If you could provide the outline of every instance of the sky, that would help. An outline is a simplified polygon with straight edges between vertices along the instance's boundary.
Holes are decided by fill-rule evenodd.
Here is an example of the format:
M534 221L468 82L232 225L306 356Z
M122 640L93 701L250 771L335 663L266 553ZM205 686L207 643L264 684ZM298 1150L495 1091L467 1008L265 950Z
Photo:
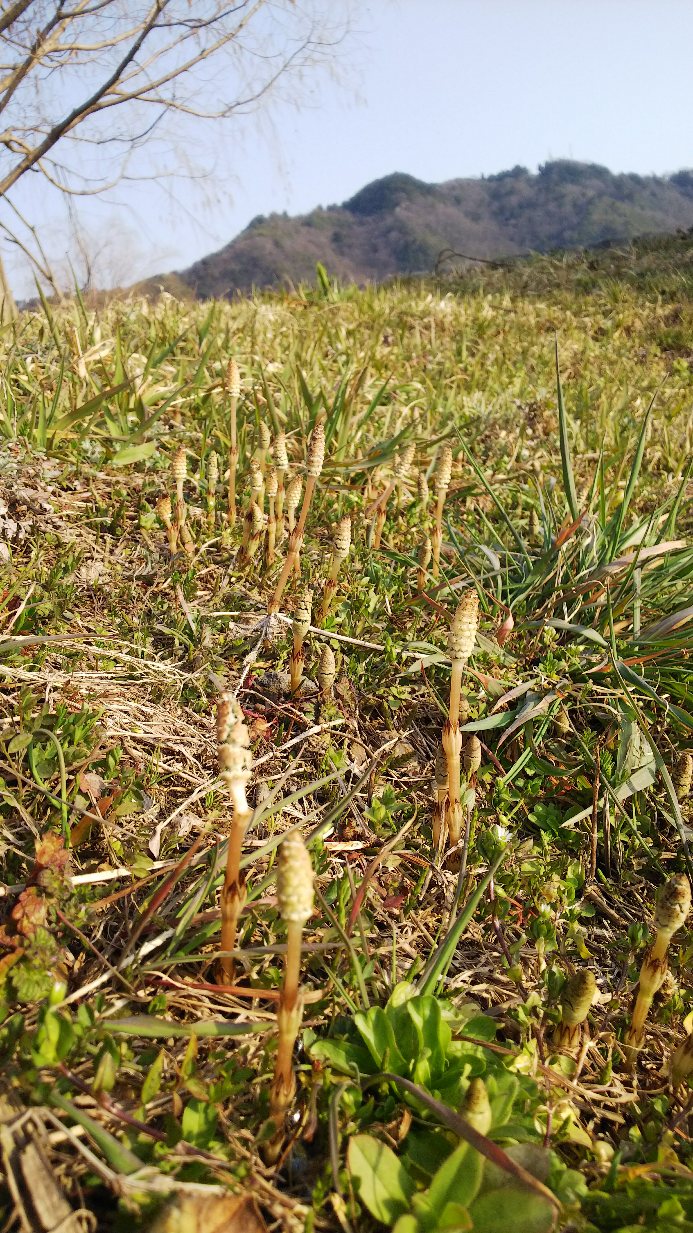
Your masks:
M300 108L283 99L251 116L234 118L222 132L199 120L188 138L215 156L215 175L203 179L126 182L102 199L74 205L88 244L118 250L104 257L102 281L124 281L185 266L228 243L258 214L307 212L316 206L343 202L369 181L399 170L430 182L494 173L521 163L531 169L555 157L602 163L614 171L665 174L693 165L693 80L689 55L693 42L692 0L323 0L326 12L348 5L352 29L333 55L331 68L310 70L303 83ZM57 261L69 253L71 241L63 204L24 185L16 199ZM33 280L24 258L4 251L15 294L28 294Z

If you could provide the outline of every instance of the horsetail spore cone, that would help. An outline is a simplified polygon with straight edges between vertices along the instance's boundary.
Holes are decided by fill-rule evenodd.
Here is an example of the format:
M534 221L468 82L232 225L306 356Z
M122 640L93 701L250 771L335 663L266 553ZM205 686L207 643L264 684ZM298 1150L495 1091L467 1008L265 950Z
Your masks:
M246 892L240 869L242 843L252 811L247 803L246 788L251 772L250 738L240 706L232 693L226 692L219 697L216 715L219 773L231 800L232 812L229 834L225 875L221 898L221 951L232 952L235 947L238 921L246 898ZM225 984L233 984L234 964L233 956L229 953L220 958L219 981Z
M479 1076L471 1079L463 1101L461 1112L462 1118L480 1134L487 1135L491 1127L493 1118L492 1111L486 1086L483 1080Z
M302 1019L302 1000L299 988L302 939L303 928L313 912L313 872L309 854L299 832L292 832L280 845L277 869L277 897L280 915L287 925L287 945L284 969L284 979L277 1015L278 1047L270 1098L270 1114L275 1121L280 1118L292 1101L295 1090L295 1080L292 1060L294 1047Z
M178 538L178 531L172 517L172 506L170 498L166 493L158 499L156 506L156 511L167 532L169 550L173 556L177 550Z
M294 695L300 689L304 666L304 655L303 644L311 624L313 591L307 587L302 593L297 603L292 624L293 644L290 660L290 672L291 691Z
M693 782L693 755L689 752L685 752L678 755L675 766L674 781L674 785L678 800L683 801L689 796Z
M665 981L667 970L667 952L674 933L683 926L691 908L691 886L685 874L677 874L670 878L662 887L656 903L654 916L656 931L655 940L646 953L641 967L637 997L630 1026L625 1038L626 1056L629 1067L633 1066L637 1050L642 1046L646 1019L654 997Z
M458 723L461 703L461 683L463 669L474 650L479 621L479 602L477 592L472 588L463 593L451 622L448 643L448 648L452 666L449 715L451 723Z
M480 768L482 757L482 748L480 739L475 734L471 734L468 738L464 746L463 756L464 766L468 776L475 774Z
M670 1066L671 1083L676 1088L693 1074L693 1032L685 1037L672 1056Z
M435 516L435 525L432 539L433 543L433 562L432 573L434 578L438 577L440 556L442 544L442 522L444 506L451 479L453 455L451 446L444 442L439 453L434 478L434 484L437 498Z
M286 489L285 500L289 535L294 531L296 524L296 512L301 500L302 486L302 478L298 475L294 475L290 481Z
M333 545L327 579L323 593L320 616L321 621L324 621L329 612L336 591L339 569L348 556L351 544L351 517L347 515L338 522L334 535Z
M318 670L318 682L322 698L325 700L331 696L336 674L335 656L330 646L327 643L323 646L320 658Z
M277 530L277 540L281 539L284 533L283 524L285 481L289 468L289 462L286 444L286 439L284 433L279 433L275 439L272 449L277 477L276 516Z
M594 975L590 970L585 969L575 972L566 983L561 998L561 1023L555 1029L553 1041L555 1047L560 1050L573 1051L578 1047L583 1024L588 1014L596 992L596 981Z

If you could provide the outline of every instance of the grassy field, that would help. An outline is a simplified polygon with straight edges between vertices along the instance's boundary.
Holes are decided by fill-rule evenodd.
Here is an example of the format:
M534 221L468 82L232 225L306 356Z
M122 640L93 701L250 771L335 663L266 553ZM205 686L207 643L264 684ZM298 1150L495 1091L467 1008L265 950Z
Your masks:
M693 1069L689 821L693 739L691 486L693 370L690 238L525 262L438 283L340 290L319 270L315 287L227 304L126 301L94 311L79 301L26 314L2 336L0 491L0 807L4 921L0 935L2 1220L24 1230L333 1230L365 1231L693 1230L690 1073Z

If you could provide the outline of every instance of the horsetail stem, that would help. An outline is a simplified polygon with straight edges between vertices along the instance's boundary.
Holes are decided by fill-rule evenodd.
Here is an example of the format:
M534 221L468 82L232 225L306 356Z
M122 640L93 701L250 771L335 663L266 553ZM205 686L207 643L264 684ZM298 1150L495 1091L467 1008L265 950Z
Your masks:
M462 822L462 809L460 796L461 772L462 735L459 722L462 699L461 686L464 668L474 649L478 624L478 596L475 590L470 589L464 592L451 621L448 644L451 666L451 676L448 720L443 728L442 741L448 761L449 800L447 813L449 841L452 846L459 844Z
M185 447L181 445L176 451L172 460L171 471L176 493L175 519L178 530L185 524L187 511L184 494L184 486L187 474L187 461Z
M316 423L309 441L307 463L307 476L303 500L298 522L290 535L287 556L273 595L268 606L269 614L278 611L284 589L292 571L298 564L303 535L317 479L320 475L324 464L325 444L325 433L324 424L322 420Z
M209 530L213 532L215 527L216 519L216 494L219 476L219 464L218 457L215 451L212 451L209 456L207 470L207 488L206 495L207 517L207 525Z
M234 526L236 521L236 478L238 462L237 417L237 406L241 388L240 372L236 360L231 358L227 366L224 383L229 399L229 416L230 438L227 500L227 518L229 525Z
M448 762L446 752L441 742L437 747L435 762L435 780L436 800L433 812L433 836L434 850L438 850L446 819L447 806L449 789L449 781Z
M432 545L429 536L426 535L419 548L417 560L418 561L417 576L417 591L420 592L424 590L426 583L428 568L431 561L432 551Z
M240 705L231 693L223 692L217 702L216 723L220 777L231 799L232 814L229 832L225 877L221 897L221 950L227 953L222 956L219 966L219 983L232 984L234 975L234 960L231 953L235 948L238 922L246 897L246 888L240 869L242 843L252 811L247 803L246 788L251 772L250 738Z
M266 483L266 493L268 500L268 518L267 529L266 562L268 566L272 564L275 558L275 548L277 533L277 522L276 505L278 490L278 481L276 469L272 468L267 474Z

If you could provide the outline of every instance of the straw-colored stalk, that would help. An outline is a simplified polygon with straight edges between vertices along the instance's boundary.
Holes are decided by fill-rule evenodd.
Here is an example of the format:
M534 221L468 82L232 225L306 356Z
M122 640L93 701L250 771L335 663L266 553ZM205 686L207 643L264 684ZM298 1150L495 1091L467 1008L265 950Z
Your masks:
M216 495L219 476L219 464L218 457L215 451L211 451L208 459L207 474L206 505L207 509L207 522L208 530L213 532L216 524Z
M442 545L442 526L443 512L447 493L450 485L453 459L451 446L446 443L441 447L438 457L434 478L436 497L435 525L432 539L433 549L433 556L432 573L434 578L438 578L440 557Z
M296 513L301 499L302 487L302 480L299 475L295 475L290 481L286 489L285 497L288 531L290 535L294 531L296 524Z
M178 543L178 532L172 518L172 504L169 496L166 494L161 496L157 502L156 511L167 532L168 546L171 554L175 555Z
M575 972L567 981L561 997L561 1023L557 1025L553 1034L553 1044L556 1050L574 1052L579 1046L582 1034L582 1028L594 999L596 991L596 981L593 972L586 969Z
M529 517L528 532L530 540L535 542L539 540L541 535L541 529L539 517L536 509L533 506L530 511Z
M328 614L336 592L338 575L340 568L347 558L351 547L351 518L347 515L340 520L335 531L332 551L327 578L323 593L320 615L321 623L325 620Z
M446 816L448 800L449 784L448 764L446 752L441 742L436 752L435 767L435 783L436 799L433 812L433 842L436 853L441 843L441 836L446 828Z
M277 532L277 525L276 502L278 490L278 481L276 469L271 468L266 477L266 493L268 501L268 516L266 550L266 563L269 567L274 561Z
M221 897L221 937L220 948L224 952L232 952L235 948L238 922L246 897L245 883L240 868L242 844L252 811L247 803L246 788L251 771L250 739L240 706L232 693L224 692L217 702L216 721L220 777L230 796L232 811L229 833L225 877ZM234 960L231 953L226 953L221 958L218 970L219 983L232 984L234 977Z
M326 701L332 697L333 688L336 676L336 667L334 654L330 646L326 643L322 649L318 669L318 684L322 701Z
M382 504L377 507L374 522L372 528L371 544L369 545L375 550L379 550L381 546L382 535L387 515L387 509L386 505Z
M321 473L324 461L325 447L325 436L324 423L320 420L314 428L309 441L307 463L307 475L303 501L298 521L289 538L287 557L273 595L268 606L269 614L278 611L282 595L292 571L298 566L304 531L316 483Z
M304 642L311 625L313 591L307 587L302 593L297 603L292 624L293 643L290 661L290 685L292 694L296 694L300 690L304 667Z
M300 990L300 973L303 930L313 911L313 872L309 855L301 836L294 831L280 845L277 870L277 896L280 914L287 926L287 944L284 967L284 977L277 1014L278 1046L270 1097L270 1116L278 1123L295 1096L295 1077L293 1065L293 1051L302 1020L303 1002Z
M274 441L272 450L277 478L276 512L277 532L277 540L282 539L284 531L283 524L285 482L289 468L289 464L285 434L280 432Z
M459 843L463 817L460 795L461 773L462 735L459 722L462 700L461 687L464 668L474 649L478 624L478 594L470 589L463 594L451 622L448 645L451 662L451 674L449 715L442 734L442 742L448 761L449 794L447 815L449 840L452 847Z
M672 1085L676 1088L693 1074L693 1032L685 1037L672 1056L670 1064L670 1077Z
M237 433L237 407L241 389L240 373L237 362L232 358L229 362L227 367L224 384L229 398L229 415L230 437L228 480L227 503L227 517L229 525L235 525L236 519L236 479L239 455Z
M640 973L638 991L630 1026L625 1038L626 1058L629 1069L633 1067L637 1053L643 1044L645 1023L654 997L664 982L667 972L667 953L673 934L684 925L691 906L691 886L685 874L677 874L668 880L661 889L655 909L655 920L656 934L654 942L645 955Z

